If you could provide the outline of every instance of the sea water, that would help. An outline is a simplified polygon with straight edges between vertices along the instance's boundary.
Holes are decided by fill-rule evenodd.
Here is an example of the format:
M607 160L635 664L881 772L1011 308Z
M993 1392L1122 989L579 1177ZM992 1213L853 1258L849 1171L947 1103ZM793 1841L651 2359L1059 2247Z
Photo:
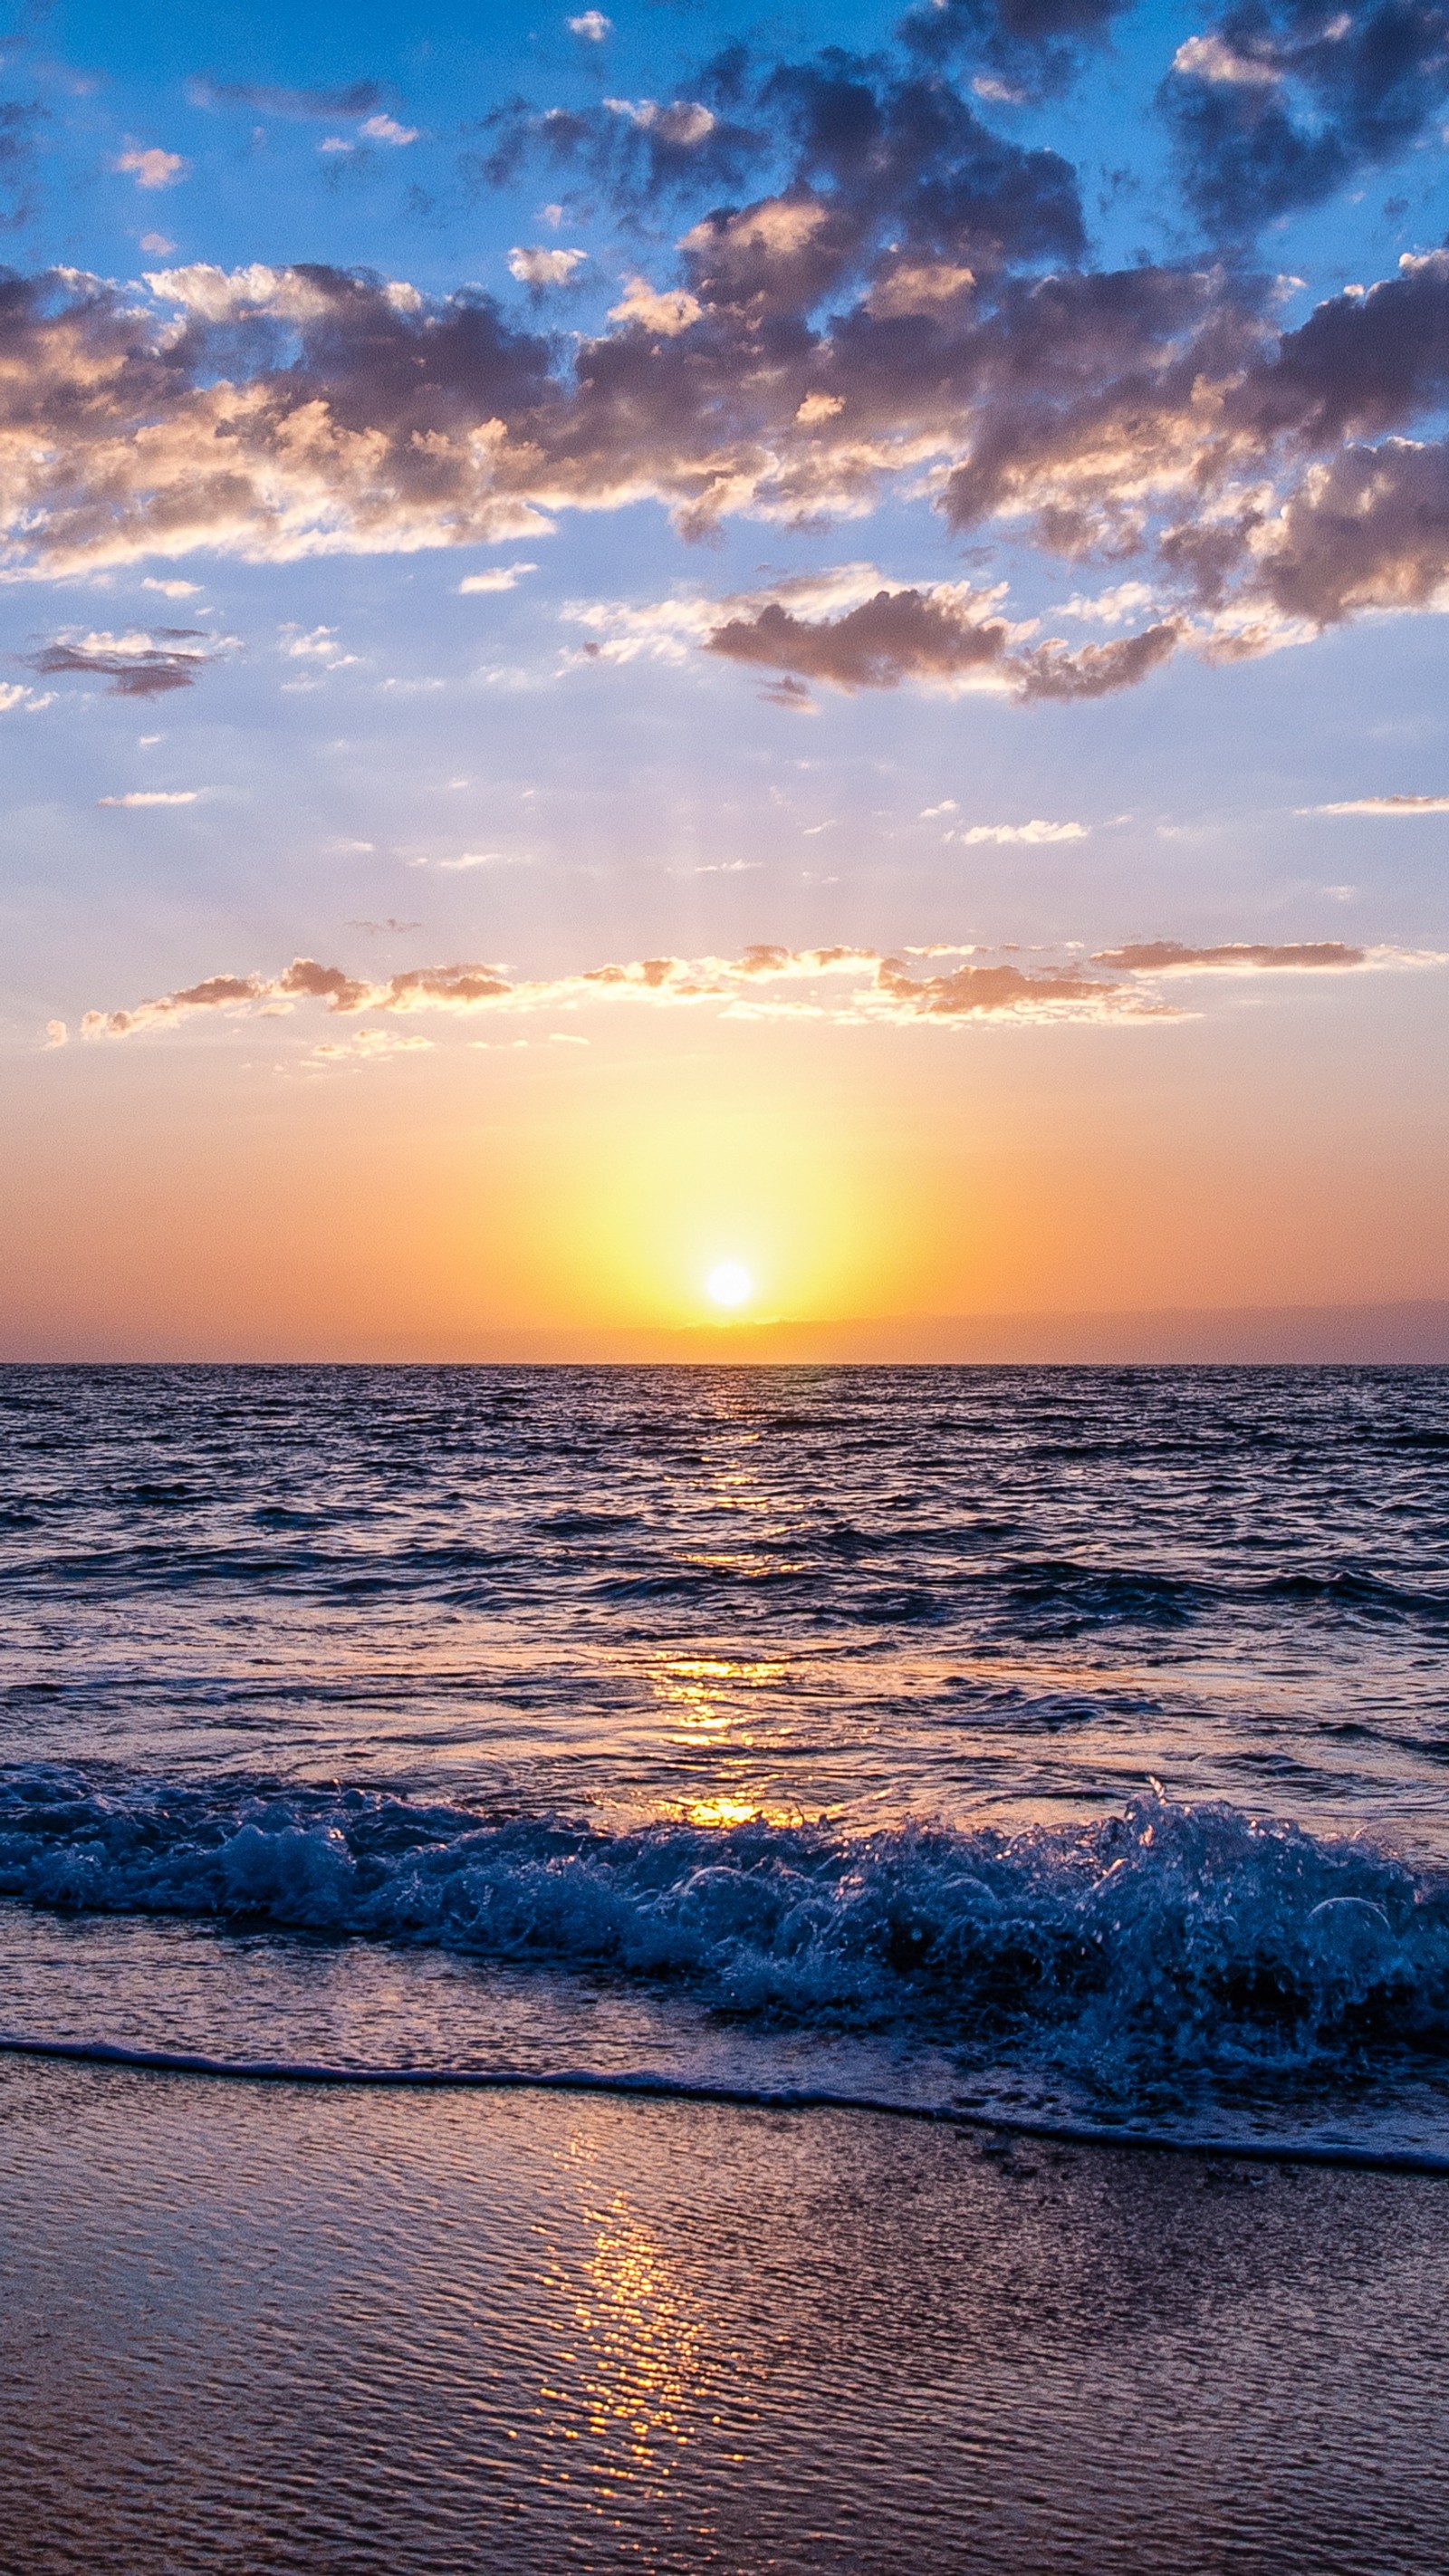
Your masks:
M749 2090L799 2085L1119 2129L1449 2150L1449 1370L1418 1369L15 1367L0 1372L0 2027L229 2056L391 2066L635 2069Z

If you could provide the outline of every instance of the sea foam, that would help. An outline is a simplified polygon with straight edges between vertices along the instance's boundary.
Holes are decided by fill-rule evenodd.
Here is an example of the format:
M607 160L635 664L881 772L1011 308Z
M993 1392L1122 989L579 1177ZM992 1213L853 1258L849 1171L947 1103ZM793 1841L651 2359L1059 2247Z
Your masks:
M1260 2070L1332 2071L1390 2047L1449 2051L1449 1892L1366 1838L1329 1839L1219 1803L1189 1806L1144 1793L1115 1816L1022 1831L922 1827L846 1835L824 1826L750 1822L720 1828L665 1822L617 1833L558 1817L490 1817L374 1792L286 1789L234 1780L205 1788L31 1764L0 1772L0 1895L52 1908L175 1915L331 1937L438 1946L488 1959L558 1964L667 1983L715 2012L800 2026L912 2030L945 2042L1001 2044L1105 2080Z

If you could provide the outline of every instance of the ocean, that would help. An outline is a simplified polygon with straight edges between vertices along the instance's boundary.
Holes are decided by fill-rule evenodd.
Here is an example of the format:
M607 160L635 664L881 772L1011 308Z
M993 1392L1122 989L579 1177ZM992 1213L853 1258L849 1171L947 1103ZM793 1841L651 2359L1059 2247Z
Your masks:
M1449 1369L674 1368L13 1366L0 1373L0 2024L8 2033L329 2066L650 2074L761 2095L791 2087L1128 2134L1449 2155Z

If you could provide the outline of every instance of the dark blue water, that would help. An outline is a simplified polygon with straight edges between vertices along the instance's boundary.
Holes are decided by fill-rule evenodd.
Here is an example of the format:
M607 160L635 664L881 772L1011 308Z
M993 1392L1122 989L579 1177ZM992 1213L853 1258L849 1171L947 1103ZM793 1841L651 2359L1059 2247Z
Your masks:
M0 2023L253 2055L662 2067L766 2083L789 2077L1168 2122L1449 2143L1449 1370L14 1368L0 1373Z

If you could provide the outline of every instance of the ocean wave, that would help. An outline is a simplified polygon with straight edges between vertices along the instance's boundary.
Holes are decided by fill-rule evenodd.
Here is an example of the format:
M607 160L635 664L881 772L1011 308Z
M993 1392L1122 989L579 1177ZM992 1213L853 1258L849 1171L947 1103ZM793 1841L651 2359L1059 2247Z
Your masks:
M1014 2046L1108 2084L1209 2073L1340 2070L1386 2049L1449 2051L1449 1891L1417 1877L1399 1857L1360 1838L1328 1839L1221 1804L1186 1806L1146 1793L1109 1818L1018 1832L919 1827L854 1835L760 1821L716 1829L667 1822L615 1833L559 1817L489 1817L369 1791L301 1790L238 1780L204 1788L26 1764L0 1774L0 1894L46 1907L189 1916L315 1935L429 1945L499 1960L563 1964L674 1984L717 2013L817 2026L928 2031L939 2041Z

